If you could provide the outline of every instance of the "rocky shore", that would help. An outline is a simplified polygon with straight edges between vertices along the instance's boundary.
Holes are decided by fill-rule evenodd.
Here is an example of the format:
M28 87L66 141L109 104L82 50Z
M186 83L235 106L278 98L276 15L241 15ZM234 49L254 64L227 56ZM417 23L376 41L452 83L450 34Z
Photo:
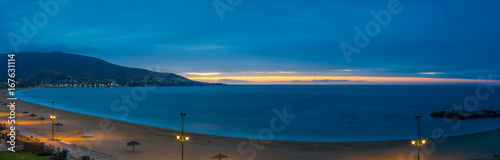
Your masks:
M490 118L496 118L500 117L500 111L489 110L475 111L455 110L451 111L443 111L435 112L433 111L430 115L431 117L435 117L453 119L471 119Z

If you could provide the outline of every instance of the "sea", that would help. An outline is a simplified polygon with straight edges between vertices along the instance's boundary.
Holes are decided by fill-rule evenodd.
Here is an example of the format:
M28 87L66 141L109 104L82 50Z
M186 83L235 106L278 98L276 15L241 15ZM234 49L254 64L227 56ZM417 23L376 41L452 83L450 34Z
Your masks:
M500 128L500 118L494 118L467 120L452 120L430 117L430 112L458 109L464 109L473 111L490 110L500 110L500 90L496 86L492 92L485 87L471 85L467 86L405 85L229 85L225 86L185 86L163 87L125 87L103 88L41 88L16 91L16 98L49 107L54 103L54 108L68 111L162 128L180 130L184 123L184 131L214 135L245 138L252 138L272 140L327 142L395 140L417 138L418 126L421 138L461 135L492 130ZM419 125L415 116L422 116ZM186 113L185 118L180 117L180 113Z

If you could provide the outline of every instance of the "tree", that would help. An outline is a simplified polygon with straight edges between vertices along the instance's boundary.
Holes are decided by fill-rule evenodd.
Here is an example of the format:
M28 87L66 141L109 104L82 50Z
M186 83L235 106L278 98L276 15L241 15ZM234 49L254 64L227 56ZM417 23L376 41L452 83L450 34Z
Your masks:
M43 124L43 121L46 120L44 117L39 117L41 118L37 118L41 121L41 124Z
M33 120L36 116L37 118L37 115L33 113L28 116L31 117Z
M127 143L127 146L132 146L133 148L133 152L135 152L135 147L136 145L140 145L140 143L135 141L131 141Z

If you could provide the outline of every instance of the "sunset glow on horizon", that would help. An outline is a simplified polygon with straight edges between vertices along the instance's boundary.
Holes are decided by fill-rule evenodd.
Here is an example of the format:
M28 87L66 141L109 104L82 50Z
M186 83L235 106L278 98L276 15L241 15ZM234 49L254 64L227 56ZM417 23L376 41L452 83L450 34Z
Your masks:
M447 78L439 78L417 77L381 77L359 76L241 76L229 77L231 76L223 77L188 77L189 79L198 81L211 82L225 83L230 84L404 84L408 83L429 84L435 83L444 84L476 83L500 83L500 80L489 80L489 81L477 79L469 79Z

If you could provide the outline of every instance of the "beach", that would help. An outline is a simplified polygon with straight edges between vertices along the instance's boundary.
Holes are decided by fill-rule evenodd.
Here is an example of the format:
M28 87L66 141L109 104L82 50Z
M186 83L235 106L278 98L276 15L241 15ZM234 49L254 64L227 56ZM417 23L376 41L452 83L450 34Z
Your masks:
M392 159L399 160L408 159L416 153L416 147L412 146L409 140L378 141L360 142L313 142L279 141L270 140L262 141L250 139L226 137L192 133L184 133L191 138L184 145L184 158L190 160L205 160L219 153L226 155L231 159L247 159L251 158L260 160L285 159L289 160L316 159L336 159L355 160L359 159L374 160L385 160ZM63 123L55 133L55 138L78 146L82 146L90 150L120 159L127 160L145 159L158 160L181 159L181 143L175 138L181 131L160 128L121 121L113 120L56 109L57 118L55 122ZM424 159L495 159L493 155L500 155L500 130L436 139L427 139L427 145L423 145L420 157ZM51 134L50 120L51 108L18 100L16 107L16 120L17 124L48 136ZM126 143L133 140L141 143L132 153L132 147L127 146ZM33 119L24 115L23 110L39 115ZM2 108L0 114L3 118L7 117L7 108ZM79 138L73 131L79 129L85 132ZM4 89L1 96L4 103L7 97ZM41 125L40 116L47 119Z

